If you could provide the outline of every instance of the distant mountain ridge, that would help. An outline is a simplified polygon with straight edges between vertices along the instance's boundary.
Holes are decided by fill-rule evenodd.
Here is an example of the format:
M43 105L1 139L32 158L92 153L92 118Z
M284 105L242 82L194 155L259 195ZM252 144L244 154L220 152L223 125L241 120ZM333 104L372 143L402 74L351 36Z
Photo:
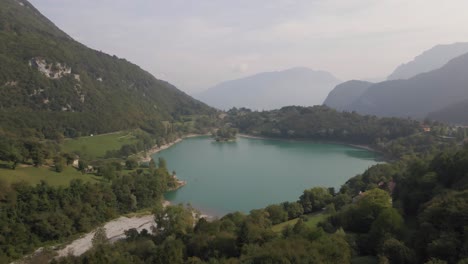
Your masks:
M100 133L132 128L163 129L161 122L174 120L183 115L208 113L214 111L204 104L195 100L165 81L159 80L137 66L123 59L90 49L74 40L58 28L28 2L24 0L1 0L0 6L0 122L4 131L21 131L27 136L34 135L36 130L49 133L62 133L66 136L79 134Z
M415 57L412 61L403 64L399 66L395 69L393 73L388 76L387 80L408 79L422 73L428 72L439 68L443 66L452 59L468 52L468 42L460 42L451 44L438 45L430 49Z
M330 90L340 81L330 73L323 71L316 71L303 67L298 67L281 71L260 73L240 79L223 82L199 94L195 95L195 97L208 104L216 107L220 109L228 109L234 107L245 107L257 110L269 110L279 108L290 105L300 105L307 106L319 104L323 101Z
M407 80L395 80L383 82L371 86L348 108L363 114L371 114L379 116L411 117L416 118L424 118L430 113L442 109L451 105L462 101L468 98L468 53L451 60L451 61L441 68L427 73L420 74Z
M327 106L335 109L340 111L349 109L350 105L356 101L373 83L371 82L356 80L351 80L338 85L331 91L325 100L323 104Z
M363 114L404 118L408 117L421 119L428 117L441 121L467 123L468 119L456 111L464 109L468 109L463 102L468 99L468 52L451 59L440 67L427 72L420 73L407 79L390 80L372 84L367 82L357 81L346 82L335 87L323 103L338 110L353 111ZM459 53L468 48L468 43L457 43L449 45L440 45L416 57L415 61L407 64L407 69L412 68L424 61L435 61L440 63L428 65L433 68L444 62L448 57ZM404 70L406 66L395 72L409 74L412 72ZM418 68L419 72L430 68ZM440 59L435 58L437 54L441 55Z

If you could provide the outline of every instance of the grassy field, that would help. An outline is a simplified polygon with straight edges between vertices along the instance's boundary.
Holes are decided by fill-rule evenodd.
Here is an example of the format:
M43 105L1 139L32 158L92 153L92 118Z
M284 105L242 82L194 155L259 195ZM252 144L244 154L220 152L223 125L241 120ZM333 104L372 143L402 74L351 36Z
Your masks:
M100 158L104 156L108 150L119 150L123 145L128 144L136 143L136 139L132 132L119 132L108 134L98 135L92 136L82 137L75 139L69 139L65 140L62 147L63 151L71 153L77 151L91 158Z
M317 213L315 214L307 215L307 221L304 222L307 226L312 227L316 227L318 223L324 220L325 220L328 215L323 213ZM277 233L280 233L287 225L293 226L296 224L299 219L300 218L297 218L272 226L272 230Z
M42 180L53 186L64 186L68 185L71 180L76 179L81 179L86 182L96 182L100 180L100 178L90 174L83 174L70 166L65 168L63 172L59 173L52 170L48 167L18 167L14 170L4 168L0 168L0 179L9 183L24 181L34 185L38 184Z

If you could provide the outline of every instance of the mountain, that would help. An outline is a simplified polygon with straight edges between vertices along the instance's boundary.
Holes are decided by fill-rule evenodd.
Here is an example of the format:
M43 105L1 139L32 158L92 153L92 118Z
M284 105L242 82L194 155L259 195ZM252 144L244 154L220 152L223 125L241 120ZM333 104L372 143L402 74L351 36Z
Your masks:
M362 95L373 83L364 81L356 80L351 80L338 85L329 93L323 104L329 107L339 110L344 110L348 109L350 105Z
M351 104L347 110L353 110L361 113L382 116L425 118L428 114L463 101L468 99L468 54L463 55L453 59L441 68L430 72L417 75L407 80L393 80L375 84L371 86L363 93L361 97Z
M438 111L433 112L428 115L428 119L446 122L454 124L459 124L468 125L468 100L465 100L465 101L457 103L454 104L446 107Z
M323 71L316 71L302 67L298 67L282 71L261 73L240 79L223 82L195 96L195 97L208 104L216 107L220 109L229 109L233 107L245 107L257 110L267 110L280 108L289 105L297 105L308 106L321 104L331 89L341 82L331 74Z
M62 31L25 0L1 0L0 5L0 119L1 126L0 132L13 134L21 133L25 136L33 136L38 133L49 134L60 133L66 136L78 134L101 133L130 128L162 129L162 121L176 120L183 115L210 113L213 109L183 93L167 82L159 80L137 66L125 60L91 49L76 41Z
M468 53L468 43L453 43L455 44L438 45L424 52L415 58L411 61L396 68L394 72L388 76L387 80L406 79L413 77L421 73L428 72L439 68L446 64L448 61L465 53Z

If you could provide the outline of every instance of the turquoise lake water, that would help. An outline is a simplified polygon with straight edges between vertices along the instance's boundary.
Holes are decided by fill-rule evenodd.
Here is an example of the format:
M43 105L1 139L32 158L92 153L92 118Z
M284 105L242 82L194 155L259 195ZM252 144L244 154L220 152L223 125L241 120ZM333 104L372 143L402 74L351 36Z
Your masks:
M216 216L221 216L230 212L237 211L248 212L253 209L262 208L270 204L286 201L296 201L305 189L316 186L335 187L336 190L351 177L363 172L369 167L377 163L378 156L373 152L344 145L301 141L289 141L262 139L255 139L240 137L235 142L221 143L214 142L210 137L196 137L186 139L170 148L153 155L155 160L160 157L166 159L170 171L175 171L179 179L187 181L187 185L176 191L166 194L166 199L175 204L180 203L189 203L194 207L205 213Z

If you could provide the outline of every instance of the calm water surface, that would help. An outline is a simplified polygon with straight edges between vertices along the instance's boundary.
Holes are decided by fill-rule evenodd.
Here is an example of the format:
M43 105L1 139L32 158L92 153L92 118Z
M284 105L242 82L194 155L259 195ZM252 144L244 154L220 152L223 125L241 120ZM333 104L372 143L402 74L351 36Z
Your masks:
M207 214L218 216L235 211L247 212L252 209L261 208L271 204L286 201L296 201L304 189L316 186L333 187L337 189L351 177L362 172L369 167L377 163L375 153L365 150L343 145L296 141L287 141L245 138L239 137L236 142L222 143L215 142L209 137L198 137L186 139L170 148L154 155L155 160L160 157L166 159L170 171L176 170L178 178L187 181L187 185L176 191L167 194L165 198L174 203L187 203Z

